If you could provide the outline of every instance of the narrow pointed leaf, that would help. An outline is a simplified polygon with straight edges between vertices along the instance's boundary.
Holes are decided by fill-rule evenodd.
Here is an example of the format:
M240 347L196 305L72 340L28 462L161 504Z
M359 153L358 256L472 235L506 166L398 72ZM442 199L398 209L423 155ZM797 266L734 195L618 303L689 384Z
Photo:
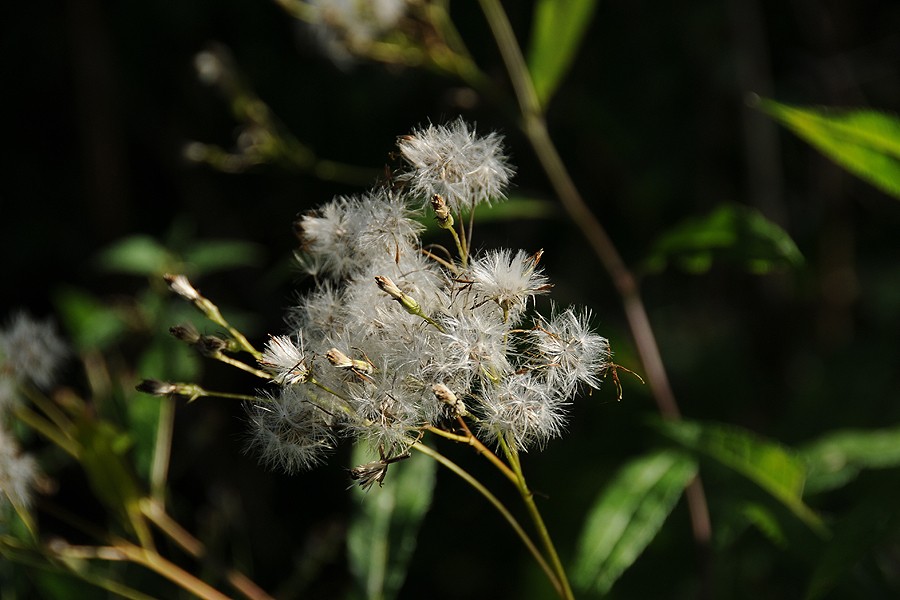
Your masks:
M404 581L408 564L413 552L421 522L431 504L435 476L436 462L417 455L390 465L382 487L375 485L367 491L354 487L355 510L348 531L347 544L350 567L362 596L368 600L389 600L396 597ZM357 446L353 456L354 465L368 462L372 459Z
M534 11L531 37L528 52L528 66L541 106L546 107L576 55L579 46L586 32L596 5L596 0L539 0Z
M819 492L843 486L852 480L864 469L874 469L891 468L900 466L900 427L873 430L848 430L832 432L800 449L801 454L808 466L807 492Z
M660 530L688 482L696 475L697 465L691 457L679 451L665 450L640 457L625 465L599 496L588 514L578 547L572 572L573 582L584 590L590 588L605 594L627 568L631 566Z
M763 98L759 103L760 108L790 130L847 170L894 197L900 198L900 120L897 116L872 110L841 110L790 106Z
M744 476L776 498L812 529L821 535L827 532L819 516L803 502L802 497L806 475L804 462L794 451L776 442L765 439L747 430L734 426L717 423L703 423L687 421L674 422L660 422L658 426L663 433L685 447L702 453Z

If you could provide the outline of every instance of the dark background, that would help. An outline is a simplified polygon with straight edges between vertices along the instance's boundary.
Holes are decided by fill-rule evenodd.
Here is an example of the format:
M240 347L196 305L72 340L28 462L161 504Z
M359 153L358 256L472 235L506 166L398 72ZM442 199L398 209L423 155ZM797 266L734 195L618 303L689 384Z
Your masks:
M630 264L638 264L652 242L674 222L731 201L752 205L788 230L808 262L802 269L761 277L724 265L700 277L671 270L643 281L644 296L684 415L738 424L793 445L835 428L884 426L899 420L900 202L855 179L745 105L750 92L797 104L864 107L896 112L900 103L900 2L731 1L725 2L600 2L580 55L549 110L550 129L581 190ZM72 0L17 4L2 26L3 102L7 113L0 199L1 315L22 306L39 316L52 314L59 289L74 286L108 298L138 293L148 281L101 272L93 259L100 249L136 232L164 239L174 222L189 223L198 239L236 238L265 248L259 267L225 272L201 282L205 294L255 317L246 332L258 340L281 329L281 315L300 283L286 264L296 243L290 226L295 215L339 194L364 190L265 164L238 175L221 173L182 159L183 144L194 139L231 147L236 124L218 92L198 82L191 61L210 41L225 44L250 85L294 134L323 157L380 170L396 138L419 124L465 116L484 130L502 130L518 170L514 193L551 199L549 187L511 116L485 101L460 109L460 83L427 72L362 64L340 70L323 57L291 18L269 2L233 1L122 3ZM241 453L242 411L236 406L200 402L180 409L173 467L173 513L269 589L287 596L331 597L347 583L340 547L348 504L343 454L313 473L290 477L268 473ZM576 404L568 436L526 457L526 466L564 554L570 553L585 509L615 468L659 441L643 423L654 407L646 391L625 376L625 399L618 404L611 385ZM461 484L442 473L403 597L521 597L539 575L495 515ZM477 230L481 246L543 247L557 302L590 305L622 364L639 371L618 299L594 255L570 222L559 217L489 225ZM740 546L724 546L714 574L721 597L797 597L810 567L795 555L750 534ZM615 590L618 597L689 596L697 585L686 511L680 505L662 535ZM502 63L475 6L453 6L457 22L482 68L502 81ZM505 3L521 40L527 39L531 3ZM827 513L851 501L838 495L816 506ZM218 383L229 375L214 368L203 379ZM715 523L715 497L729 493L708 483Z

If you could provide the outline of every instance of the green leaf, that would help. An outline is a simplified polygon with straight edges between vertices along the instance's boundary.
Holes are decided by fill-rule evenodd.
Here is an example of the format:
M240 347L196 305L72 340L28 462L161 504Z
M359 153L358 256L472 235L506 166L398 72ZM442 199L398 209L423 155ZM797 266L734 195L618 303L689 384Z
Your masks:
M767 219L755 209L737 204L723 204L707 216L686 219L673 227L659 238L652 247L643 267L649 272L661 272L671 261L690 273L702 273L708 271L714 262L724 262L738 265L753 273L762 274L783 267L797 267L803 264L803 257L791 238L782 228Z
M900 466L900 427L873 430L847 430L832 432L817 440L802 447L800 451L808 466L807 492L819 492L841 487L852 480L864 469L874 469L891 468Z
M375 486L366 491L355 485L353 497L356 506L347 533L348 560L353 574L366 599L388 600L396 596L404 581L409 561L415 548L419 527L431 503L435 479L436 461L417 455L389 465L383 487ZM354 466L372 460L358 444L353 455Z
M586 32L596 5L596 0L540 0L535 6L530 43L528 50L528 66L541 107L546 107L576 55L577 50Z
M742 475L776 498L812 529L822 535L827 531L819 516L803 502L802 497L805 479L805 464L795 452L780 444L763 438L747 430L734 426L717 423L703 423L688 421L664 421L657 424L663 433L685 447L704 454Z
M128 452L132 446L132 439L109 422L84 419L77 424L76 436L81 448L79 459L86 473L92 490L104 506L121 520L122 524L134 531L142 542L151 538L140 511L141 492L128 460Z
M259 264L263 256L262 248L255 244L239 241L219 240L196 242L184 255L184 260L188 265L188 269L194 277L235 267L252 266Z
M895 536L900 526L900 495L894 482L889 482L879 493L867 495L851 510L843 515L834 526L834 534L819 558L807 589L806 599L813 600L824 597L844 578L854 571L861 561L872 555L879 555L874 560L885 565L894 563ZM858 597L867 597L863 591Z
M146 276L158 275L169 271L177 261L165 247L151 237L143 235L136 235L124 239L116 243L99 253L96 259L98 265L106 271Z
M128 329L128 323L118 312L88 293L72 288L62 288L55 293L55 304L68 332L72 337L75 345L79 350L94 349L105 349L122 337Z
M759 99L758 107L844 168L894 197L900 198L900 118L894 115L871 110L844 110L790 106L766 99Z
M588 514L578 547L572 572L573 582L583 589L592 588L601 593L609 591L615 582L649 544L661 528L684 489L697 472L697 463L685 453L669 450L663 450L633 460L622 468L597 499Z

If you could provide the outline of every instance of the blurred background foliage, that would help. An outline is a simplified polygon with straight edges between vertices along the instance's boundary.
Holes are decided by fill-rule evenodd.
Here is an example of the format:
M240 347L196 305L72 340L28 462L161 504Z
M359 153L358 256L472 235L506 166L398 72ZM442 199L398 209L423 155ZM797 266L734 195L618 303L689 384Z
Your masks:
M693 3L599 2L579 54L548 110L549 127L574 178L630 265L646 267L643 294L682 410L689 419L735 424L816 455L823 435L846 442L851 431L891 427L900 421L900 202L841 169L746 103L750 92L791 104L860 107L896 113L900 97L900 4L883 0L847 2L731 0ZM294 216L338 194L363 191L382 172L395 138L417 125L465 116L483 131L502 130L518 168L513 195L552 202L552 193L511 114L456 81L422 70L361 63L334 66L306 32L273 2L122 3L70 0L62 3L17 3L1 27L9 146L2 167L0 238L4 275L0 315L22 306L39 315L55 314L81 352L102 354L123 373L122 394L133 424L141 415L127 380L144 376L188 377L202 367L176 352L164 333L184 309L162 294L157 274L180 267L255 340L282 329L281 316L302 284L290 266ZM325 467L293 477L267 472L242 452L243 414L237 403L208 399L177 406L170 483L170 512L205 542L212 556L235 564L278 597L339 598L348 587L344 540L353 499L346 491L349 448ZM806 501L834 526L834 544L825 543L749 483L715 464L702 465L715 535L709 580L716 597L796 598L812 588L839 597L895 597L900 587L896 460L853 465L854 437L839 458L849 466L816 481ZM646 422L655 410L646 390L624 373L625 398L618 403L613 385L577 401L567 437L526 458L526 468L565 560L571 558L587 509L624 463L667 442L664 432ZM502 523L465 485L441 473L400 597L540 597L545 584ZM476 229L478 245L541 249L557 302L589 305L622 364L640 372L618 298L588 245L562 213L542 205L538 216L490 221ZM187 159L184 148L195 140L233 151L241 131L226 97L197 79L194 56L210 47L227 50L244 86L269 107L277 125L320 158L360 168L316 173L288 161L240 165L227 173ZM713 223L723 202L763 216L786 230L795 243L764 276L737 260L659 260L658 250ZM610 597L695 597L703 585L682 500L657 538L611 591ZM502 64L477 5L456 1L451 11L476 60L490 76L504 82ZM254 382L221 366L203 364L202 381L218 389L252 389ZM57 503L93 508L76 472L62 471ZM532 2L506 2L506 8L522 42L531 30ZM21 592L66 598L58 581L28 573ZM896 447L897 433L883 430L885 452Z

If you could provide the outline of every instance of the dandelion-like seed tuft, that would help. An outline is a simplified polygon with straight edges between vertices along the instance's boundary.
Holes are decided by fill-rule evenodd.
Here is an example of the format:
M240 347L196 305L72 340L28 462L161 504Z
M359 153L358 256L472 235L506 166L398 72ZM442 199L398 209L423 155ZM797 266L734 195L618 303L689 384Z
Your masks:
M397 143L401 155L408 165L408 169L399 174L397 179L409 184L412 194L423 198L424 203L430 203L434 195L440 195L453 211L467 210L479 204L489 204L493 201L505 198L506 189L514 172L505 155L502 136L496 133L480 136L461 118L447 125L431 125L399 138Z
M259 364L272 378L271 389L250 406L251 446L268 465L291 472L321 463L342 436L381 450L381 460L352 469L351 476L367 489L384 481L390 463L406 455L428 427L446 427L449 420L470 419L481 438L521 450L542 446L564 431L569 406L581 386L598 387L610 354L607 341L589 329L589 312L570 309L545 317L533 316L534 327L522 327L537 295L548 294L552 287L540 264L541 252L490 250L470 257L424 251L420 242L421 225L411 217L429 204L443 229L454 227L452 213L502 196L512 175L498 134L479 136L462 119L445 126L429 126L399 139L402 156L408 164L397 179L406 184L392 189L378 188L358 196L340 196L298 219L294 226L300 240L299 262L314 279L310 290L301 295L287 314L287 333L270 337Z

